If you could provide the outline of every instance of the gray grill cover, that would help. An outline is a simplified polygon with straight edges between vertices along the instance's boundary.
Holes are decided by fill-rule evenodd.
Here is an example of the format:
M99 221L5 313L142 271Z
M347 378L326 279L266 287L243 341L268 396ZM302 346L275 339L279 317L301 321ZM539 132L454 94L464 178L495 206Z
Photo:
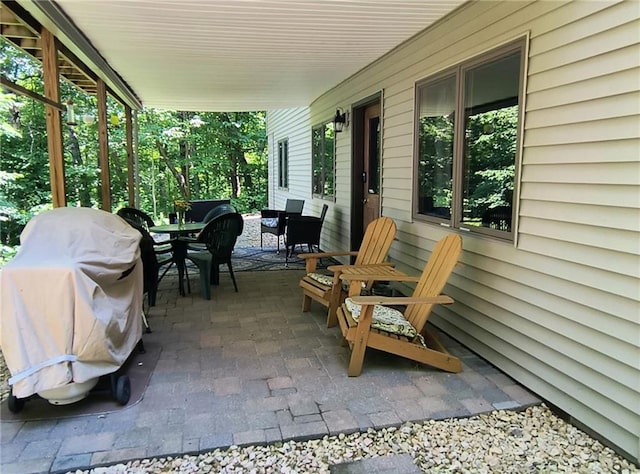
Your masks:
M0 344L10 372L14 395L23 398L43 390L60 387L72 382L84 382L116 371L131 354L142 334L143 272L139 249L140 233L119 217L108 212L86 208L58 208L39 214L30 221L21 234L21 247L15 258L0 271Z

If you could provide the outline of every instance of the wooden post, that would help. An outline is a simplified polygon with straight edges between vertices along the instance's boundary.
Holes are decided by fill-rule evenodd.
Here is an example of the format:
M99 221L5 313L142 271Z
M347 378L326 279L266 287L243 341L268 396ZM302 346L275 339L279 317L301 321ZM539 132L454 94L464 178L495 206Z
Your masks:
M109 164L109 154L107 116L106 93L106 85L100 77L97 81L97 98L98 120L99 159L98 164L100 169L101 185L101 209L111 213L110 171Z
M128 186L128 203L130 207L136 207L136 189L134 179L134 177L137 171L134 166L133 139L133 132L132 109L127 105L124 106L125 112L126 140L127 162Z
M63 153L62 124L60 111L47 103L45 106L50 178L52 201L54 207L65 207L67 203L66 198L64 157ZM41 38L45 97L56 103L60 103L59 75L56 40L52 33L42 27Z
M134 171L135 206L136 207L140 207L140 170L139 147L139 117L137 109L132 109L132 139Z

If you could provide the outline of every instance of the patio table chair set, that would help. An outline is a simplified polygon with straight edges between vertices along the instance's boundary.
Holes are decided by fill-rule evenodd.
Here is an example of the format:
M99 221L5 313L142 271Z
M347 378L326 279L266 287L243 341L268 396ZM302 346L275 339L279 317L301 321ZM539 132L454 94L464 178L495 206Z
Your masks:
M187 291L190 292L190 285L186 264L187 260L194 263L198 269L202 296L206 299L211 299L211 285L219 283L219 265L226 264L237 293L238 289L231 261L231 255L237 239L242 233L244 223L241 215L227 202L222 202L207 212L202 221L197 224L185 224L184 229L180 229L178 224L171 224L167 226L155 226L152 218L142 210L129 207L120 209L116 212L143 235L140 245L144 271L144 291L148 296L149 307L155 305L158 285L174 263L178 267L180 294L186 294L182 285L183 271L186 276ZM157 242L151 235L150 230L162 228L172 237L168 240ZM163 273L159 274L161 267L165 267Z
M339 325L344 343L352 349L347 374L355 377L361 374L367 347L394 354L447 371L456 373L461 371L461 361L449 352L425 326L435 304L453 304L453 299L441 293L457 263L462 249L462 238L456 234L449 234L436 243L421 275L413 276L399 271L387 259L390 248L396 236L397 228L395 222L387 217L381 217L368 224L359 249L355 251L304 252L297 256L305 261L305 274L299 283L303 293L302 312L308 312L313 300L327 307L327 327ZM225 205L194 239L181 237L172 240L174 247L176 239L186 247L185 257L197 265L200 275L201 292L204 298L211 299L211 284L218 284L220 264L227 264L236 293L238 289L231 262L231 255L237 238L243 231L243 218L229 205ZM150 306L154 304L157 284L164 274L158 278L158 269L161 265L175 263L175 253L165 260L158 260L162 254L154 249L155 245L147 230L153 227L153 220L140 211L136 212L127 209L117 212L143 234L147 257L151 275L145 281ZM369 295L375 282L402 282L416 284L411 296L393 297ZM333 259L337 257L351 257L354 263L328 266L327 273L318 272L318 262L323 258ZM284 241L287 253L299 243L309 244L308 232L298 241ZM291 218L285 211L279 211L277 219L291 219L288 223L295 223L299 216ZM325 204L319 221L318 234L327 209ZM302 209L303 201L296 209Z

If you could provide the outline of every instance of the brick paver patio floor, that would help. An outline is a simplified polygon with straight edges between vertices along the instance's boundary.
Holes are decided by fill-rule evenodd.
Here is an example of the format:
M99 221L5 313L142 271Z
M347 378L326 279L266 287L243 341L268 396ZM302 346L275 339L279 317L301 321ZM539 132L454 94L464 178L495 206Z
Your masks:
M314 303L310 313L301 313L301 291L297 285L302 273L296 270L236 273L240 293L235 293L228 274L221 273L221 286L213 288L210 302L201 298L196 277L192 276L192 295L180 298L174 276L162 282L157 304L147 313L153 332L142 337L146 344L161 345L160 358L141 402L105 415L89 415L45 421L1 421L1 473L61 472L141 458L200 452L231 445L261 444L290 439L305 439L401 424L406 421L468 416L501 408L517 409L540 402L535 396L456 342L442 335L444 345L463 360L463 373L450 374L369 349L361 377L351 378L346 375L349 350L341 345L340 329L325 327L326 309Z

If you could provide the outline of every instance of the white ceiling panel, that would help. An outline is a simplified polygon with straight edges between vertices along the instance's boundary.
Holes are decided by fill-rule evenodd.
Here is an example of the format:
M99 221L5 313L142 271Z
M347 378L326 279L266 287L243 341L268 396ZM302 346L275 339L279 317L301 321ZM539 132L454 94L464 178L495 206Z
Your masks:
M57 4L84 34L110 65L132 89L145 106L177 110L217 111L258 110L308 105L323 93L453 10L466 0L377 0L372 1L344 0L313 1L309 0L56 0Z

